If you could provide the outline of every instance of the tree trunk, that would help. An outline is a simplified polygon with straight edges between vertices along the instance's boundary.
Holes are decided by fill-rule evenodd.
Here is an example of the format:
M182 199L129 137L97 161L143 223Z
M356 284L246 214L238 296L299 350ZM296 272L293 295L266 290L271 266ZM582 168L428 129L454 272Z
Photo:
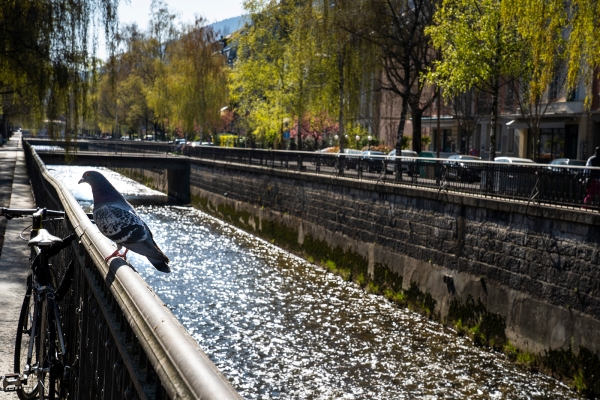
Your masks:
M490 137L489 154L489 160L493 162L496 155L496 136L498 116L499 96L499 78L496 76L494 79L492 97L492 104L491 127Z
M396 157L400 157L402 153L402 140L404 132L408 111L408 101L404 100L408 97L410 90L411 89L406 86L405 85L404 90L405 95L400 99L402 100L400 116L400 120L398 124L397 136L396 147ZM395 179L398 181L402 180L402 168L401 163L403 161L399 158L395 158ZM414 139L413 144L414 146Z
M418 145L416 147L413 143L413 150L420 154L422 148L421 144L422 132L422 117L425 110L420 108L412 108L411 106L411 110L413 129L413 142L417 141Z
M339 84L339 150L340 154L339 161L339 173L340 175L344 173L345 160L343 155L344 151L345 143L344 115L344 63L342 51L340 48L338 51L338 62Z
M298 146L297 150L300 151L302 151L303 146L302 137L302 116L301 113L298 117L297 124L297 142Z

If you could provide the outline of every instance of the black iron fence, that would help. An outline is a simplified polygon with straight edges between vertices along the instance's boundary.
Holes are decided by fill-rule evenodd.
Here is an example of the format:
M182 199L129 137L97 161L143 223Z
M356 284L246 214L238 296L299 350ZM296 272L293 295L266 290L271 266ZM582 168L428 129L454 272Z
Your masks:
M324 174L339 178L349 178L375 181L384 184L397 184L483 196L541 203L560 206L598 208L600 201L600 169L596 168L555 165L499 163L499 162L383 156L309 152L277 151L200 146L194 147L185 146L182 154L192 157L222 162L259 166L302 173Z
M37 206L66 211L65 221L46 227L55 235L63 237L76 231L81 242L73 245L50 261L61 277L68 263L74 261L75 269L71 291L60 304L61 319L66 340L68 363L72 368L69 392L69 399L241 399L235 391L156 295L151 292L141 277L121 259L112 259L109 266L103 259L115 250L91 222L65 186L51 176L31 146L24 142L27 166Z
M88 152L94 151L98 154L133 154L172 157L176 154L212 161L262 167L270 169L324 175L342 179L357 179L373 181L384 184L396 184L497 198L534 202L558 206L597 209L600 204L600 179L593 174L600 174L599 169L573 166L533 164L519 164L479 161L426 158L392 157L380 155L343 154L316 152L271 150L209 146L177 146L165 143L141 142L97 141L92 145L87 145ZM38 151L52 152L65 151L58 148L44 148L37 145Z
M164 142L142 141L99 140L83 140L71 141L30 138L26 138L27 142L36 147L36 151L74 155L80 152L104 154L108 153L113 154L134 154L145 155L143 154L156 155L158 154L166 156L182 149L178 146Z

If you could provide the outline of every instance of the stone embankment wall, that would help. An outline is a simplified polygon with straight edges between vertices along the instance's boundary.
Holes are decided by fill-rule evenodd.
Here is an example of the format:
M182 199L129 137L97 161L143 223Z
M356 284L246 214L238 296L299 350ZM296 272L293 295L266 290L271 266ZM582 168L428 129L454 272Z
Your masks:
M435 301L434 312L444 321L452 300L466 302L469 297L481 302L488 311L505 317L507 338L517 347L532 352L542 352L550 348L577 349L581 346L596 352L600 351L600 221L598 213L548 208L526 203L502 201L427 190L279 171L222 165L217 162L192 161L190 182L192 201L198 207L292 250L323 262L329 254L340 250L352 256L349 260L363 259L365 268L371 276L383 266L393 273L406 291L416 284L420 291L431 294Z

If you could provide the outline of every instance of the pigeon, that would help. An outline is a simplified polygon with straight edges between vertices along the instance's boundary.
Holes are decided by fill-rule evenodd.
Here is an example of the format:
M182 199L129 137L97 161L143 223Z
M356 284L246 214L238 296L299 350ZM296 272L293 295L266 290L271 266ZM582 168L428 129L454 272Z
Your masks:
M126 254L130 250L146 257L157 270L167 273L171 272L168 258L158 247L149 228L125 199L101 173L96 171L86 171L78 183L88 183L92 189L94 204L93 216L96 224L102 234L117 244L118 249L104 260L116 257L121 257L125 259ZM123 246L127 250L122 254L118 253Z

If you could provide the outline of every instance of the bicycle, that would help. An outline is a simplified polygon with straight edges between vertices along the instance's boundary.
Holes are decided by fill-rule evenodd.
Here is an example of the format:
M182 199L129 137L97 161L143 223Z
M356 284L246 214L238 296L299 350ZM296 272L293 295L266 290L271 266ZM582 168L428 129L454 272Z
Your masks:
M19 317L15 345L13 374L6 374L2 380L3 391L15 391L21 400L40 399L67 399L71 368L68 364L67 350L61 324L58 304L67 293L73 280L73 261L68 266L58 286L56 274L48 259L63 251L78 237L74 233L62 239L49 233L43 226L44 222L64 219L65 212L44 209L20 209L0 208L0 216L4 216L8 219L23 217L33 217L28 245L32 248L30 259L31 273L28 277L26 291Z

